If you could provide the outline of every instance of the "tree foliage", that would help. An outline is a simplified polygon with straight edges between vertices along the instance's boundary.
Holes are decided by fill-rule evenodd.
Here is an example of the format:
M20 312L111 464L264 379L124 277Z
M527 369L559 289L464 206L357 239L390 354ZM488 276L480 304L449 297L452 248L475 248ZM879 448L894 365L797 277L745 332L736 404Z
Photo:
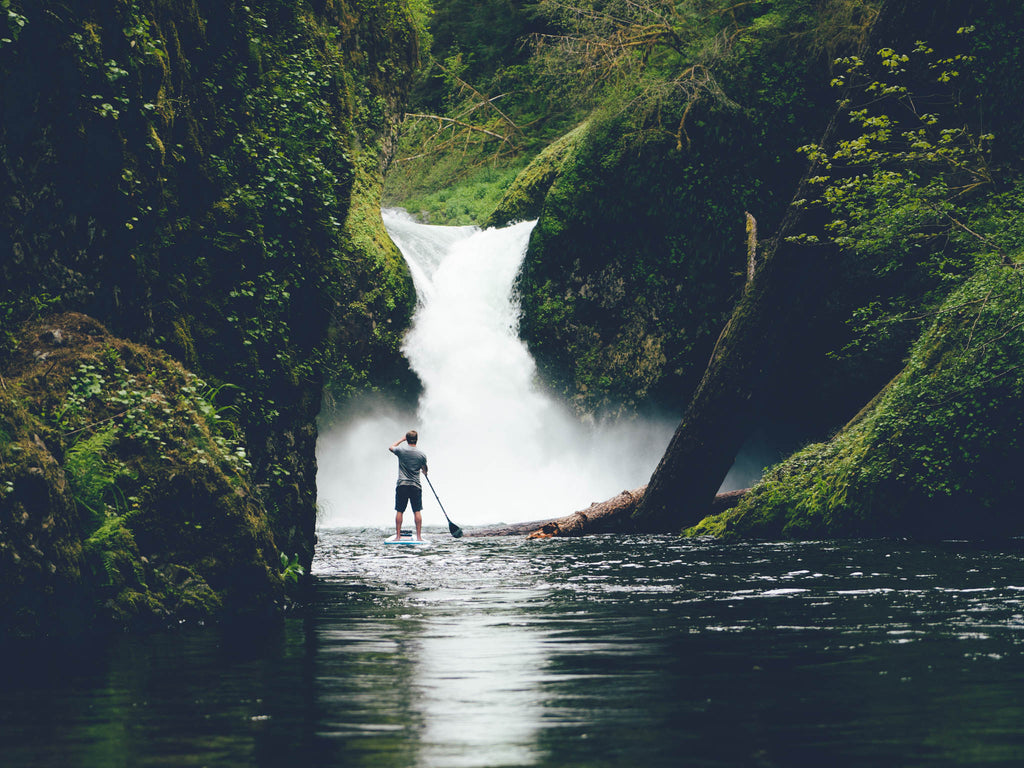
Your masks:
M438 188L472 183L495 167L522 167L543 148L597 111L613 117L624 117L635 145L662 138L678 150L690 147L700 107L747 113L750 119L799 121L792 89L804 78L798 61L759 60L760 50L777 51L779 42L814 61L846 51L866 34L877 12L878 0L824 0L818 4L795 0L749 3L730 0L542 0L532 5L489 1L469 6L461 0L436 0L431 29L434 38L433 57L414 93L396 166L390 171L388 193L391 203L403 203ZM772 108L772 114L753 114L760 108Z
M975 59L965 42L959 50L941 55L922 40L906 53L885 46L867 60L852 56L839 59L842 70L831 82L844 93L838 105L849 123L846 132L829 148L812 143L799 148L815 163L810 182L817 196L797 203L809 207L821 207L829 213L824 232L795 235L791 240L829 239L848 253L846 269L859 278L860 305L854 309L850 324L854 334L844 354L860 353L901 332L898 322L918 328L937 304L976 267L978 257L992 255L1010 264L1008 253L1019 241L1019 225L1002 211L996 197L1005 191L1006 181L990 159L995 135L973 128L971 110L964 98L964 85L973 80ZM974 28L962 27L957 36L969 38Z
M618 109L639 113L641 120L659 122L660 112L667 106L685 105L682 116L674 125L674 135L680 148L686 136L685 121L690 107L703 98L733 107L737 106L722 87L717 72L718 65L730 55L744 25L727 3L702 0L675 2L668 0L541 0L538 9L552 21L558 32L533 36L534 49L558 92L589 105L599 103L608 92L621 90Z

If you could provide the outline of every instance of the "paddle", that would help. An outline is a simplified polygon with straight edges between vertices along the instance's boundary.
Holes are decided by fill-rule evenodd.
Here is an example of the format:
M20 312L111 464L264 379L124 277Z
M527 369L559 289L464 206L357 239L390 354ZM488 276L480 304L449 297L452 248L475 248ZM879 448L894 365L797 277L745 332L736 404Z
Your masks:
M462 529L451 521L448 517L440 500L428 476L424 474L430 487L436 498L448 523L450 532L454 538L458 538L462 537L463 533Z

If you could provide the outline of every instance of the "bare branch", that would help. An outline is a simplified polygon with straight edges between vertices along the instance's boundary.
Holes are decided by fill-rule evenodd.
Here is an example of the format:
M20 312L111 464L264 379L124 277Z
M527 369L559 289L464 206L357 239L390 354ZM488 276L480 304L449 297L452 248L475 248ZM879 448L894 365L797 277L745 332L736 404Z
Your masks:
M495 100L499 97L489 98L460 77L446 69L440 62L435 62L441 70L459 84L461 90L467 91L474 96L479 104L489 106L512 131L516 134L521 135L522 131L516 123L507 114L494 104Z
M406 113L405 119L417 119L437 121L439 123L447 123L457 125L471 132L478 132L492 137L504 143L512 141L507 137L477 125L452 118L438 115L423 114L415 113Z

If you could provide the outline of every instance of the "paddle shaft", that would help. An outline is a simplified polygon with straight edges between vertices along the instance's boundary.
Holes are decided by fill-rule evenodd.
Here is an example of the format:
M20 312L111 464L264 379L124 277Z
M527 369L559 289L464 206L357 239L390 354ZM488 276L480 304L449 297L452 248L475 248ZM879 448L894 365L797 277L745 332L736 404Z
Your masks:
M428 476L425 472L424 476L427 480L428 484L436 499L445 517L449 524L450 532L456 538L458 538L463 534L460 528L450 520Z

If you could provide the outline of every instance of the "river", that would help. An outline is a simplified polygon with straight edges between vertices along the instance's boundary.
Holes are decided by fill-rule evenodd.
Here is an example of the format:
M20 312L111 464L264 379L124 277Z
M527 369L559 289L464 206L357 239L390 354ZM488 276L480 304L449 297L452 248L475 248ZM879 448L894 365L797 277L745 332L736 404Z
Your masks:
M651 536L532 541L516 538L453 539L438 528L423 548L384 546L382 529L322 530L314 571L314 600L306 612L268 626L183 628L159 635L117 637L111 642L8 652L0 665L0 766L337 766L372 768L710 766L1020 766L1024 760L1024 567L1019 546L990 549L955 541L925 546L895 541L719 544Z
M827 767L1019 766L1024 762L1024 569L1019 543L991 549L955 542L927 545L890 541L720 544L650 536L528 541L522 538L450 538L431 497L424 513L433 541L425 547L384 546L396 466L384 449L415 425L430 461L432 480L454 520L465 527L559 516L647 481L673 429L671 421L579 421L537 383L536 367L520 338L513 286L532 223L497 230L427 227L391 211L384 218L411 265L421 302L404 350L424 387L416 406L358 398L320 433L318 483L322 508L310 598L305 608L273 624L178 627L163 633L0 650L0 767L205 767L488 768Z

